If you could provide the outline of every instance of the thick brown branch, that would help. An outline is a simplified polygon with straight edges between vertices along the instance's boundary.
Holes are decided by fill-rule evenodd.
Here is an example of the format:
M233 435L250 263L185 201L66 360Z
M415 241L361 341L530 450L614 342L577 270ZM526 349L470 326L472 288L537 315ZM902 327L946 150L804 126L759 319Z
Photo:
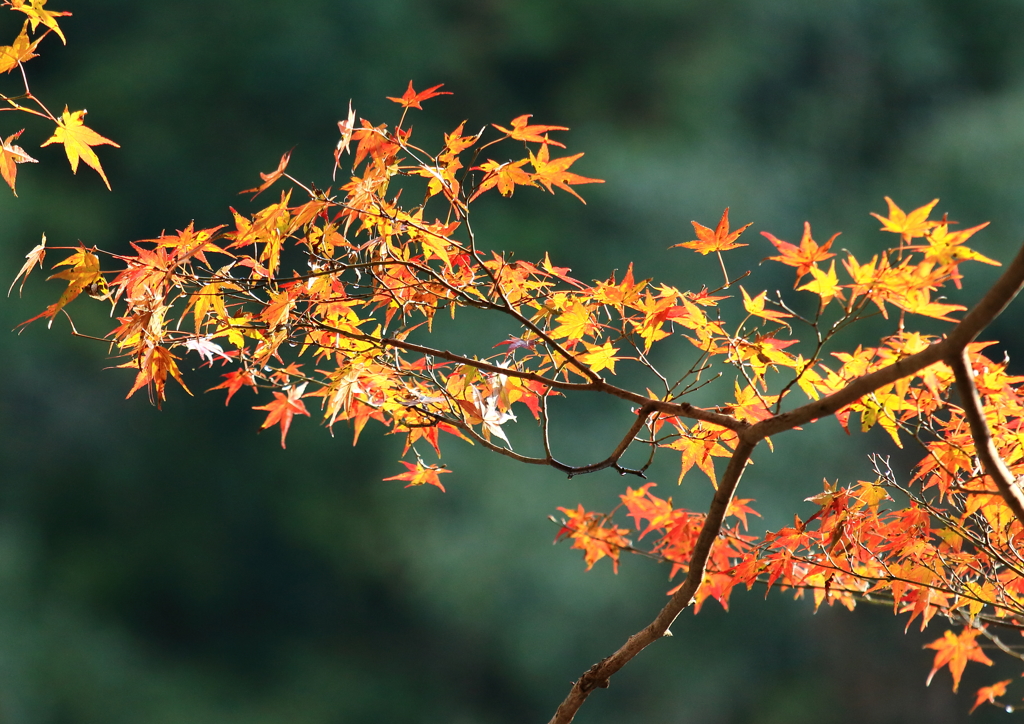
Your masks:
M730 460L729 464L709 509L706 519L696 542L688 571L687 577L682 585L652 622L642 630L631 636L618 651L591 667L573 686L569 694L558 708L549 724L568 724L593 690L597 688L606 688L609 684L609 678L645 648L667 634L671 625L680 613L690 604L703 578L712 547L719 534L727 511L746 464L756 444L741 439Z
M1024 496L1013 475L999 455L992 440L979 393L976 386L967 349L963 349L960 355L950 357L946 362L953 368L962 406L969 423L977 457L980 461L985 472L994 481L999 492L1018 520L1024 521Z

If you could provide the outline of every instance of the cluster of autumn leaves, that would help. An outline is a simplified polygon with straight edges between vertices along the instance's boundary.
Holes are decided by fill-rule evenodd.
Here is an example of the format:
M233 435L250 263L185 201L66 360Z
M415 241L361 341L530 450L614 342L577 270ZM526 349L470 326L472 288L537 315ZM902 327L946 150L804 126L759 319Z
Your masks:
M348 112L334 156L336 174L346 153L352 155L351 176L334 190L309 188L287 175L288 153L251 193L254 199L284 178L293 183L274 203L210 229L187 228L133 243L130 255L67 247L52 276L68 283L58 299L26 323L68 315L67 305L83 294L113 304L117 324L104 336L135 375L129 396L145 388L156 405L165 400L170 379L188 391L179 364L184 356L227 369L220 384L228 403L242 388L270 392L262 428L278 427L282 448L295 415L310 416L307 404L318 400L325 424L348 423L357 438L370 419L405 437L405 471L388 479L440 487L444 466L423 461L424 445L440 456L442 432L529 463L548 464L574 475L607 466L642 475L619 464L631 444L680 453L680 483L695 467L717 485L714 458L731 456L738 434L722 420L756 423L781 413L790 399L821 399L854 380L924 348L935 339L905 328L910 314L945 320L964 307L940 302L935 294L950 281L959 287L963 261L997 264L965 244L983 225L956 231L948 218L931 219L936 201L906 214L891 200L881 228L898 236L898 243L863 263L842 251L840 280L832 239L817 244L808 225L795 245L762 231L775 253L770 259L795 270L794 290L814 295L814 312L801 314L779 295L751 294L727 274L723 253L738 248L746 226L731 232L727 208L715 229L693 222L697 239L676 245L719 257L725 281L719 289L684 290L625 274L586 284L546 258L530 263L476 245L469 205L490 190L509 197L520 185L579 194L572 187L599 181L568 170L583 154L552 157L562 126L532 124L528 115L466 135L465 122L446 135L434 153L415 145L405 115L441 92L438 85L417 93L410 81L397 125L375 125ZM948 665L956 690L967 660L990 663L976 640L984 636L1010 651L993 630L1024 623L1024 561L1017 553L1022 527L978 468L964 413L948 399L954 375L941 362L853 402L835 415L847 431L855 415L863 431L879 424L897 444L914 437L926 452L908 483L881 467L877 480L830 486L810 500L819 510L784 529L756 537L747 531L751 499L733 499L695 602L697 610L710 597L727 608L732 587L757 584L811 593L816 605L883 599L924 626L938 614L963 626L928 645L937 651L933 673ZM626 491L609 514L563 507L559 534L583 552L588 568L605 556L617 567L622 552L640 552L672 563L670 578L686 570L705 516L658 497L649 483ZM577 391L599 391L630 402L646 412L607 461L575 469L557 462L548 435L548 398ZM1020 381L972 344L971 358L999 453L1012 469L1024 459ZM63 143L74 170L82 159L106 180L92 146L111 142L82 125L84 110L53 117L25 86L24 96L3 97L12 108L48 118L57 125L48 143ZM436 313L454 316L460 308L483 309L498 320L490 355L451 351L430 344ZM8 0L4 4L28 17L13 45L0 48L0 70L21 69L48 32L63 36L44 0ZM840 330L873 313L899 318L898 331L875 346L832 352L829 345ZM712 381L719 369L732 370L728 398L714 410L691 416L657 411ZM520 410L539 422L543 455L516 452L504 430ZM682 340L689 367L664 373L650 361L653 345ZM623 361L650 375L658 391L635 392L608 381ZM13 191L17 164L34 160L14 143L21 131L3 141L0 170ZM22 282L47 254L45 236L17 275ZM978 702L999 700L1009 681L979 690Z
M68 12L45 10L46 0L4 0L0 5L25 16L21 30L10 46L0 46L0 74L22 73L23 91L15 95L0 94L0 100L7 104L7 109L41 117L53 123L55 127L51 136L42 143L41 148L55 143L63 145L73 172L77 173L79 162L83 161L99 173L109 190L110 185L93 147L104 144L120 147L116 143L102 136L84 124L85 110L71 111L66 106L59 117L52 113L41 100L31 93L24 70L24 64L38 56L35 51L42 40L51 33L56 34L66 45L66 39L56 18L72 15ZM38 162L16 143L25 130L21 129L3 139L0 145L0 175L15 194L18 164Z

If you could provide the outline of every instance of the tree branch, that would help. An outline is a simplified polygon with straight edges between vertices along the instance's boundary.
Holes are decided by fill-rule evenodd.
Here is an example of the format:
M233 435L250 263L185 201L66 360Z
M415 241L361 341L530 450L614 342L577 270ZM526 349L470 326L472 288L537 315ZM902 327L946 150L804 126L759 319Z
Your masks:
M528 372L498 365L391 337L374 337L370 335L353 333L322 323L314 323L313 327L383 347L393 347L466 365L487 372L534 381L553 389L567 391L590 391L604 393L668 415L704 421L728 429L740 432L750 428L749 423L723 413L698 407L688 403L653 399L611 384L600 378L596 381L581 383L563 381L532 372Z
M975 382L966 346L959 356L952 356L946 361L953 369L963 409L969 423L976 454L986 474L992 478L1002 497L1019 521L1024 521L1024 496L1013 475L999 455L994 445L988 425L986 421L981 399Z
M607 688L611 677L650 644L669 634L669 628L676 618L691 602L703 579L712 547L719 533L727 511L746 464L756 444L741 437L713 500L694 548L686 579L678 590L650 624L630 637L618 651L594 665L575 682L568 696L559 706L549 724L568 724L593 690L597 688Z
M579 466L568 465L553 457L544 429L545 457L526 456L492 442L478 432L468 423L463 420L447 417L419 408L420 412L436 420L456 427L473 440L489 450L506 456L523 463L548 466L567 474L569 478L594 472L611 467L622 475L630 474L645 478L644 469L625 468L619 464L619 460L628 449L655 410L652 406L646 405L636 412L637 418L611 453L601 461Z

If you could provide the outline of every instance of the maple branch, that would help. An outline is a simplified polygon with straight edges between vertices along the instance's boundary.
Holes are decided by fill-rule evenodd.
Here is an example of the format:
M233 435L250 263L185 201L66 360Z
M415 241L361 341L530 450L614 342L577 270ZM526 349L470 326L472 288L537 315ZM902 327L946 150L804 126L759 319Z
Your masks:
M749 429L749 423L723 413L698 407L688 403L653 399L611 384L600 378L595 382L580 383L566 382L539 374L498 365L391 337L374 337L369 335L357 334L316 321L312 326L349 338L372 343L384 347L392 347L439 358L476 368L484 371L538 382L553 389L573 391L594 391L617 397L668 415L700 420L739 432Z
M670 635L669 628L678 616L692 601L703 579L712 547L720 532L728 509L747 462L757 443L741 435L711 504L695 545L685 581L651 623L628 639L615 653L595 664L575 682L569 694L559 706L549 724L568 724L594 689L608 687L610 678L645 648L662 637Z
M911 375L928 366L958 356L1010 303L1024 285L1024 245L1005 271L974 308L952 329L947 337L930 345L920 352L910 355L880 369L851 381L846 387L821 399L756 423L746 433L752 439L759 440L830 415L885 385Z
M568 724L594 689L607 687L611 676L649 645L668 633L670 626L682 610L691 603L703 579L712 547L721 530L722 524L749 457L759 441L769 436L832 414L883 386L908 376L934 363L950 360L956 355L962 357L967 345L1004 310L1024 285L1024 245L1014 259L977 305L954 327L946 338L917 353L899 360L881 369L853 380L844 388L824 398L739 429L737 446L713 500L695 545L685 581L651 623L628 639L615 653L592 666L574 684L569 694L559 706L549 724Z
M951 356L946 361L953 369L963 409L969 423L972 437L974 441L975 453L985 472L992 478L1002 497L1017 519L1024 522L1024 496L1014 476L1000 457L994 445L986 419L975 380L966 346L959 356Z
M463 420L445 417L427 410L419 410L437 420L457 427L485 448L524 463L549 466L566 474L569 478L598 471L611 467L622 475L630 474L646 479L644 469L634 469L621 466L619 462L646 423L649 416L656 411L649 405L637 410L637 418L615 448L605 459L595 463L579 466L566 465L552 456L547 435L546 424L544 430L545 457L526 456L492 442L478 432L468 423Z

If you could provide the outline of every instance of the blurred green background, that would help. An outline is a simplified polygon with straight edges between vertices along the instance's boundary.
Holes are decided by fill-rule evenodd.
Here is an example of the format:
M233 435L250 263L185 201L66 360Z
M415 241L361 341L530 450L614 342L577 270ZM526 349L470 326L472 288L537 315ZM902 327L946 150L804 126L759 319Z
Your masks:
M227 207L253 208L240 196L293 145L292 173L326 187L337 130L349 102L376 123L398 118L384 96L439 83L456 94L431 101L413 120L422 144L469 118L468 129L531 112L536 122L570 126L569 151L587 153L573 170L608 182L581 188L588 204L521 188L512 200L482 200L475 224L483 243L533 259L550 249L554 261L588 280L635 262L637 272L684 288L719 283L717 263L667 246L692 239L691 218L712 226L728 205L735 227L752 220L750 260L773 251L755 232L764 229L793 242L809 218L819 241L842 229L838 243L863 255L888 242L867 212L884 210L883 194L909 210L941 196L940 210L967 225L993 221L973 246L1006 261L1024 234L1024 5L1017 0L787 0L431 0L269 2L264 0L50 1L75 15L61 21L70 45L48 39L28 69L33 90L55 110L89 108L88 124L123 147L98 149L114 192L86 167L72 177L60 147L38 148L50 129L12 114L2 116L4 136L27 124L21 144L42 163L20 167L19 200L0 192L0 279L10 279L44 230L53 246L81 242L113 250L189 223L210 226L230 220ZM124 402L132 373L110 370L106 347L70 336L60 321L0 337L0 721L6 724L458 722L495 724L546 721L574 678L648 622L664 601L667 569L644 560L626 559L617 577L603 561L587 574L576 551L550 545L556 529L546 518L558 505L608 508L624 482L611 472L571 479L449 444L447 493L380 480L397 472L400 443L368 428L356 449L343 428L335 440L311 420L297 419L283 452L273 431L257 436L259 400L244 390L229 409L219 393L188 398L177 390L160 413L140 395ZM978 686L1015 676L1014 667L968 667L960 697L952 696L946 671L924 687L933 654L920 648L942 629L903 635L904 620L885 610L811 612L809 602L737 591L729 614L711 604L697 617L684 613L669 639L644 653L587 703L577 720L586 724L613 722L950 722L963 720ZM832 422L780 439L745 477L742 496L758 498L765 525L783 525L829 480L870 476L867 452L888 447L883 435L844 436ZM561 404L560 450L571 461L591 460L619 433L629 412L587 400L574 412ZM0 306L5 330L40 311L60 289L36 279ZM677 490L669 460L656 473L662 495L707 497L707 482L696 478ZM1018 305L990 333L1022 359ZM997 272L979 266L969 274L961 301L975 300ZM74 306L77 322L101 331L105 310L85 299ZM21 16L1 14L3 43L15 36ZM198 370L189 385L198 392L217 378ZM994 710L975 714L977 722L1005 716ZM787 288L789 275L760 282Z

